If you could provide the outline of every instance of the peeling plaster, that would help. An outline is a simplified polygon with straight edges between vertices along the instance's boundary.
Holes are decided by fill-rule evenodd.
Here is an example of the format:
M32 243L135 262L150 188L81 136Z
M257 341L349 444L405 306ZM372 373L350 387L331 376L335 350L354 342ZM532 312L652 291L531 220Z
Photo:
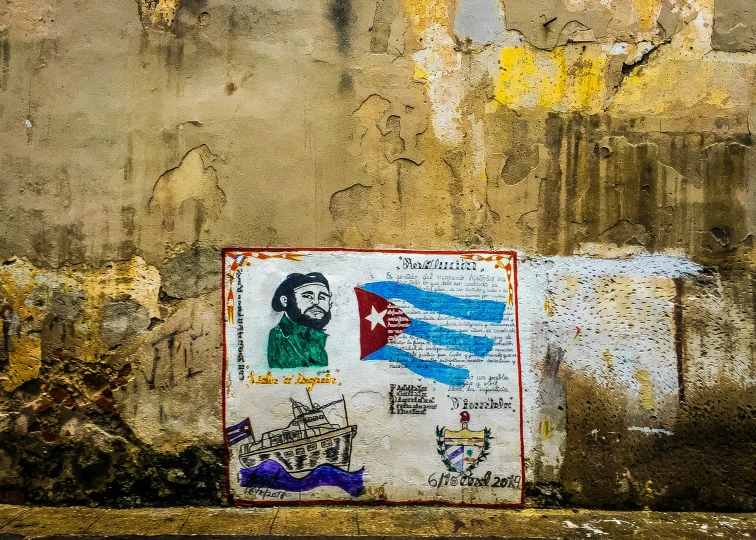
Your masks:
M714 4L713 31L711 44L713 49L728 52L751 52L756 50L756 15L749 3L736 0L717 0Z
M109 263L98 269L78 268L65 275L39 269L25 261L16 259L0 267L0 296L19 322L15 335L11 337L8 371L2 379L2 386L8 393L20 385L39 376L43 361L52 362L55 357L69 360L75 346L78 356L94 360L103 343L109 346L113 333L109 331L100 336L101 324L112 325L104 308L115 298L130 299L142 314L142 319L149 323L149 317L157 317L161 313L157 303L160 280L156 269L147 265L141 258L136 257L124 263ZM119 331L119 342L125 334ZM130 324L122 317L124 324Z
M170 28L173 24L176 13L181 0L136 0L143 25L164 29Z
M454 32L457 40L461 42L469 41L473 46L487 45L492 43L505 31L503 18L500 3L494 0L460 0L457 5L457 9L454 21Z
M160 176L153 189L153 195L149 202L150 210L159 209L163 217L162 225L165 231L170 232L174 230L174 220L186 201L193 200L198 204L195 227L196 239L208 220L217 220L220 213L226 202L226 196L218 185L218 180L213 163L216 157L205 144L191 150L183 157L179 166L166 172Z
M756 297L756 204L751 149L756 98L751 14L737 0L550 0L542 3L432 0L329 1L322 3L140 0L134 3L99 3L84 11L60 2L11 3L0 9L0 73L3 191L0 197L0 339L1 500L64 504L222 504L219 410L218 249L231 245L451 248L504 247L519 251L529 504L753 509L752 431L748 422L756 385L753 344ZM358 405L370 408L378 397L366 393Z

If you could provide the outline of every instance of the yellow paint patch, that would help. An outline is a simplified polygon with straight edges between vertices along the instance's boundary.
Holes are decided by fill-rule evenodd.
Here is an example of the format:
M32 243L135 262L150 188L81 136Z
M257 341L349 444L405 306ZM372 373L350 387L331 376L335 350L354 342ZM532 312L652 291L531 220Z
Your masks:
M723 108L727 107L728 103L730 99L730 93L722 89L715 89L710 90L704 102L715 106Z
M174 22L175 16L180 0L160 0L155 4L146 0L140 0L139 5L143 21L153 25L162 26L170 28Z
M606 96L605 83L606 55L600 48L578 49L568 49L559 46L552 51L544 51L526 45L521 47L504 47L500 54L500 66L495 85L494 101L515 109L543 107L559 110L577 109L589 111L600 111Z
M141 257L135 257L130 260L114 264L108 264L101 268L76 275L88 299L98 307L103 306L109 299L127 296L138 302L147 309L151 317L159 317L160 311L158 300L160 285L160 275L156 268L148 265Z
M654 55L648 65L636 70L624 79L609 110L610 114L626 114L659 113L704 105L711 105L727 110L749 107L752 100L750 85L738 84L738 81L752 78L756 73L756 65L738 65L731 62L702 62L695 60L666 57L667 51L661 51Z
M613 368L613 356L611 352L607 349L603 351L602 356L603 360L605 361L609 368Z
M419 80L426 80L430 78L430 74L421 67L416 64L415 63L414 70L414 79Z
M549 439L551 435L551 423L549 418L545 417L541 422L539 428L540 426L540 432L544 440L545 439Z
M553 304L549 298L545 298L544 301L544 310L548 317L551 318L554 316L554 309Z
M568 95L569 100L568 106L573 109L592 109L594 110L602 105L605 92L605 72L606 60L605 56L588 57L582 54L574 64L574 74L570 79L572 86L571 91Z
M452 1L448 0L404 0L405 7L416 35L423 35L427 28L435 24L443 27L447 27L451 25L450 14Z
M550 53L550 60L553 66L554 75L546 83L539 94L537 105L543 107L552 107L558 104L567 91L567 82L568 78L566 57L564 48L557 48Z
M5 305L4 309L12 310L11 318L15 324L11 332L8 357L7 379L2 381L3 390L11 391L24 382L34 378L38 375L41 364L41 346L40 331L42 316L42 311L31 302L27 306L25 301L38 284L35 278L40 272L31 265L18 260L14 265L3 266L0 270L0 297L5 301L0 303ZM16 271L17 265L24 266L21 272Z
M632 9L636 12L638 19L638 30L642 32L652 30L656 25L657 18L660 8L659 0L632 0Z
M639 400L641 407L645 410L650 410L654 408L654 390L650 380L650 376L647 370L639 370L634 374L634 378L640 383Z
M109 347L99 339L103 307L110 300L116 298L131 298L146 308L152 318L160 316L158 301L160 278L159 271L137 256L128 261L108 264L99 268L77 267L51 271L41 270L21 258L0 268L0 296L12 311L15 328L11 338L8 368L5 379L0 379L4 390L10 392L22 384L37 377L41 366L43 349L43 335L60 330L65 338L53 338L56 343L52 354L75 354L77 358L98 361L101 352ZM81 302L79 313L68 321L63 321L54 316L48 304L56 293L62 296L76 298Z
M556 85L556 77L547 75L536 67L537 58L535 49L527 47L504 47L500 54L500 69L494 99L499 103L510 106L516 106L530 97L534 106L536 98L545 99L549 96L561 95L560 91L548 87Z

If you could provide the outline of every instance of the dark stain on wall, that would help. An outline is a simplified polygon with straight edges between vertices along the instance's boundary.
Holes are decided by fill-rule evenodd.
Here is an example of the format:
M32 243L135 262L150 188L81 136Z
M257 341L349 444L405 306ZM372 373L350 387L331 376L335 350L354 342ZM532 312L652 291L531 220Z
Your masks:
M541 502L621 509L688 510L695 509L753 511L756 507L756 473L752 457L756 447L756 387L742 382L744 378L753 378L756 371L756 352L743 333L753 331L756 309L756 275L752 272L734 269L715 270L709 267L695 277L681 279L676 285L675 303L685 309L673 308L675 339L685 344L693 344L703 350L729 351L718 363L716 376L704 377L700 371L704 357L678 364L682 378L679 395L659 400L651 410L642 410L623 387L598 383L595 379L561 365L558 376L565 388L567 425L564 460L560 473L559 489L547 485L530 487L529 496ZM656 428L655 432L627 429L633 426ZM687 354L685 345L680 353Z
M118 249L118 258L121 260L127 260L133 256L137 251L135 240L136 225L135 222L136 211L133 206L129 205L121 207L121 228L123 232L124 238L120 243Z
M466 209L463 203L464 189L464 183L463 176L465 173L465 153L461 150L448 152L444 157L444 161L450 169L451 175L451 179L449 184L450 206L450 210L452 217L452 229L458 237L461 236L460 232L464 230L467 222L466 217Z
M83 308L81 294L71 288L50 289L45 284L30 294L30 300L47 312L41 326L42 365L38 376L9 392L3 391L3 406L9 413L0 418L0 502L19 504L26 502L59 505L82 504L99 504L118 507L141 505L224 504L223 448L199 442L187 448L159 452L138 438L120 416L114 394L123 391L133 376L132 364L116 361L109 351L101 351L93 358L85 357L83 344L91 338L76 329ZM111 309L110 317L123 317L122 309ZM133 317L133 309L127 309L126 317ZM142 315L139 328L146 323ZM118 334L116 342L126 337Z
M350 52L351 46L351 37L352 27L355 17L353 12L351 0L331 0L327 8L327 18L333 26L336 33L338 48L339 52L346 55Z
M6 92L9 78L11 50L11 43L9 38L7 29L0 30L0 91Z
M567 397L567 442L561 476L569 504L622 509L689 510L700 508L715 510L736 509L752 512L756 505L753 488L756 483L756 472L752 464L753 453L756 448L756 390L725 379L713 386L689 391L680 406L673 427L674 435L652 434L628 430L628 404L617 389L600 385L574 372L566 379Z
M609 242L619 245L642 245L652 253L672 248L686 251L693 259L706 264L720 262L734 252L749 236L743 194L747 190L750 174L749 165L752 149L745 144L748 134L635 132L608 116L563 115L551 113L546 120L544 138L551 157L547 176L540 184L536 247L539 253L570 255L585 242ZM507 146L502 152L516 154L516 148ZM519 166L518 175L526 168L524 163Z
M556 224L567 219L562 214L560 199L562 187L561 177L562 171L558 161L552 158L546 178L540 184L538 224L537 234L538 238L538 244L545 254L555 254L559 252L558 235L553 233L556 228ZM562 118L556 115L549 115L546 122L546 133L545 142L551 156L559 156L565 128Z
M340 76L338 91L342 95L351 93L353 91L354 85L353 79L350 73L343 71Z
M53 430L64 417L58 409L66 406L57 405L34 415L35 419L26 435L13 432L2 434L4 450L0 450L5 462L9 462L16 475L5 475L0 490L0 501L8 501L61 505L84 504L99 504L114 507L192 505L218 505L224 502L222 448L199 444L173 454L158 452L142 444L126 430L122 435L105 440L93 437L88 440L57 439ZM80 411L75 405L71 410L84 421L99 424L101 428L116 426L123 428L123 421L95 406Z
M14 350L15 331L18 327L17 317L11 303L0 303L0 372L8 366L10 355Z
M201 27L203 18L207 21L208 14L207 7L207 0L181 0L176 11L174 23L171 29L172 33L179 37L183 37L196 34Z
M67 264L79 264L85 262L87 252L85 242L86 238L83 230L83 223L79 221L74 223L62 225L55 225L45 229L41 229L32 235L32 241L31 245L34 255L32 260L46 267L57 267Z
M678 377L678 398L681 403L685 400L685 372L686 368L685 361L684 315L684 307L683 303L684 293L684 279L680 277L674 278L675 288L675 295L673 311L674 329L674 340Z

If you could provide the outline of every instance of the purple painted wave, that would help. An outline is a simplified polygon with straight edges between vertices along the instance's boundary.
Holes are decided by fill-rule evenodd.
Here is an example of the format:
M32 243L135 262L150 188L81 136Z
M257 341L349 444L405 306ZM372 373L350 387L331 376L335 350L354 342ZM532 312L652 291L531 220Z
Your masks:
M359 496L364 489L363 475L364 468L351 473L330 465L320 465L303 478L297 478L292 476L277 462L273 460L268 460L255 467L241 470L241 487L265 488L295 492L303 492L324 486L336 486L352 496Z

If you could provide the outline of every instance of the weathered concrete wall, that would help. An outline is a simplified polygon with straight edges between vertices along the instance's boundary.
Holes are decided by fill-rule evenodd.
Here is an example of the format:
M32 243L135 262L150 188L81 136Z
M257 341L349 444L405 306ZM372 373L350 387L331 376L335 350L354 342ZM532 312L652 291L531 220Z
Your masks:
M410 247L420 249L510 248L519 251L528 502L630 507L754 509L756 279L756 166L752 172L756 13L735 0L316 0L140 0L133 2L12 0L0 6L0 290L2 332L0 351L0 502L136 504L223 503L224 497L220 403L221 339L220 248L226 246Z

